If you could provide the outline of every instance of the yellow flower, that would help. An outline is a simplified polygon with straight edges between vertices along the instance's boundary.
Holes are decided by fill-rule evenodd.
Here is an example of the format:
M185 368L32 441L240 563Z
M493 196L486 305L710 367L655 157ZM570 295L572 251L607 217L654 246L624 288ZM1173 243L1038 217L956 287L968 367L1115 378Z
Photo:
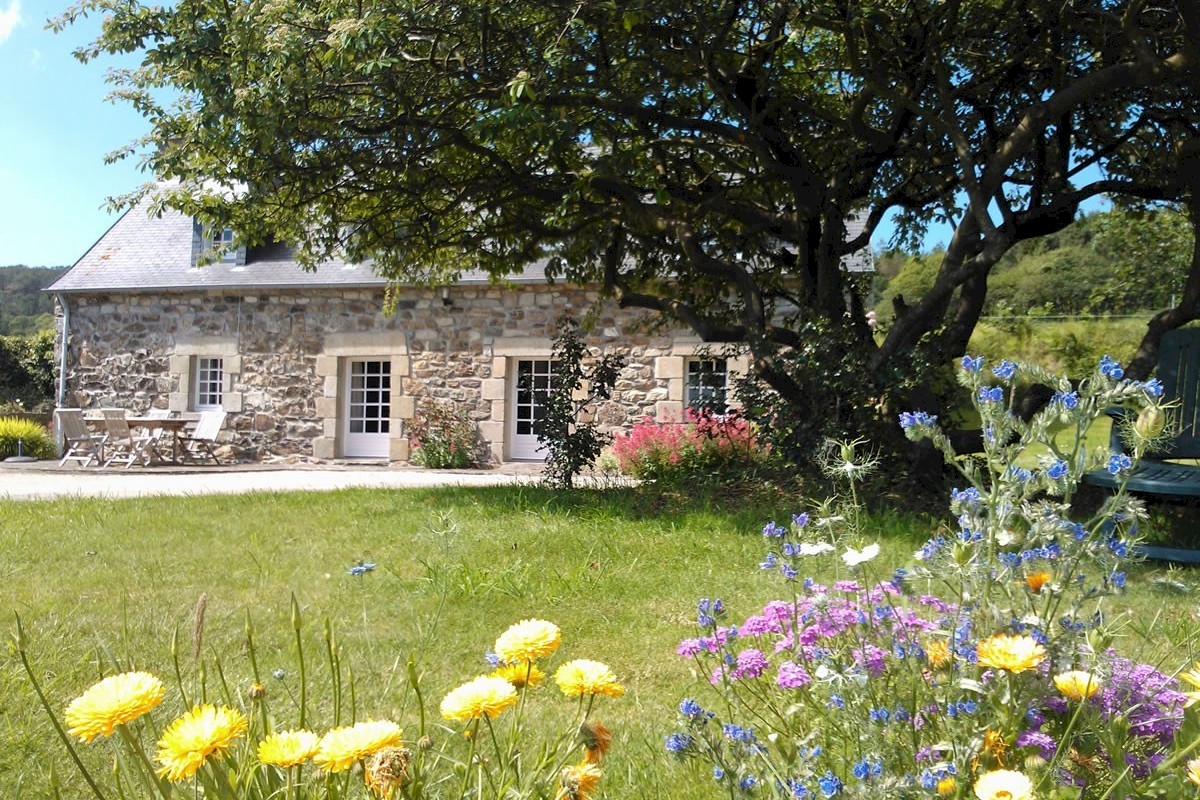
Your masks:
M936 791L939 796L951 796L956 792L957 786L957 782L955 776L945 776L938 781L936 785Z
M497 639L494 650L504 663L515 664L534 661L553 654L561 642L561 634L557 626L547 621L535 619L526 619L511 626Z
M997 762L1002 763L1007 747L1003 733L999 730L988 727L985 731L983 742L983 750L993 756Z
M929 641L926 647L926 656L929 663L934 669L939 669L949 663L953 659L953 654L947 642L942 639L934 639Z
M364 765L364 782L373 795L384 800L393 800L408 778L408 767L412 753L405 747L387 747L372 755Z
M1039 593L1042 588L1052 577L1050 573L1046 572L1037 572L1025 576L1024 581L1032 593Z
M1059 674L1053 678L1054 684L1065 697L1071 700L1078 701L1090 698L1098 692L1101 684L1099 678L1085 671L1072 670Z
M1033 784L1029 778L1020 772L1009 770L994 770L981 775L976 781L974 787L975 796L981 800L1034 800Z
M516 688L508 681L502 678L491 676L481 676L449 692L443 700L440 707L443 717L450 720L466 721L486 716L493 719L505 710L515 705L518 699Z
M612 734L602 722L586 722L581 725L580 734L585 750L585 763L598 763L611 747Z
M210 755L224 753L232 744L233 740L245 732L248 725L246 717L235 709L210 705L197 705L189 712L174 721L163 733L158 743L157 759L162 766L158 771L159 776L172 781L180 781L193 777Z
M317 752L313 759L315 764L324 771L332 773L346 771L358 762L386 747L398 747L402 745L402 731L396 723L388 720L360 722L352 726L336 728L329 731L321 738Z
M274 733L259 744L258 757L261 763L286 768L301 764L314 756L318 749L320 738L315 733L304 730L286 730Z
M69 728L69 733L86 743L101 735L111 735L117 726L129 723L146 713L161 703L165 694L164 686L158 678L145 672L129 672L106 677L70 703L65 712L65 720Z
M1188 760L1186 767L1186 774L1189 780L1195 785L1200 786L1200 758Z
M560 774L560 788L554 800L590 800L602 775L601 771L593 764L587 762L578 765L565 767Z
M977 644L977 660L982 665L1015 673L1027 671L1037 667L1046 657L1044 648L1032 636L1020 635L997 634Z
M568 696L595 695L604 695L612 697L621 697L624 693L624 689L608 666L600 662L586 659L576 659L560 666L554 676L561 691Z
M530 662L520 662L522 663L505 664L493 671L490 676L506 680L516 688L520 689L539 685L545 678L545 673Z
M1200 689L1200 662L1197 662L1192 669L1179 674L1179 678L1194 688Z

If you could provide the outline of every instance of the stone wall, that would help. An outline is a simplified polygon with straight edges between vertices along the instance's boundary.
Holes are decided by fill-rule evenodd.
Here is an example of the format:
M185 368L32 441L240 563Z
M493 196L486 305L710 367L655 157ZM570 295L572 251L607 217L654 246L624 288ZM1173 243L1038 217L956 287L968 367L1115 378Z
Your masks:
M592 291L543 285L514 287L456 286L444 298L441 290L406 289L392 315L383 314L383 290L273 290L241 295L216 292L71 296L67 401L82 408L123 407L139 412L158 406L188 414L190 365L196 356L221 356L225 363L224 409L230 413L221 439L244 458L293 453L327 458L338 457L339 371L343 358L386 356L392 361L392 459L408 458L405 427L422 397L449 399L468 408L495 461L507 457L504 444L509 358L548 357L557 319L564 314L586 315L592 324L588 340L594 354L617 351L628 359L612 398L595 411L604 430L626 429L644 417L676 420L681 413L685 357L705 350L693 335L651 332L645 312L619 309Z

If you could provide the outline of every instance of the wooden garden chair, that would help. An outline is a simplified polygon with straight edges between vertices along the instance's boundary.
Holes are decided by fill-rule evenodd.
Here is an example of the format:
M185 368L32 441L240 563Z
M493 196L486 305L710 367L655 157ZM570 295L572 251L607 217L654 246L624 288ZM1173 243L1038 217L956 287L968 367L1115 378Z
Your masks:
M189 460L202 461L210 459L217 464L222 464L213 448L226 417L226 411L206 411L200 413L196 427L187 435L179 439L182 457Z
M93 432L84 419L82 410L77 408L60 408L55 411L56 424L63 437L64 454L60 462L60 467L68 461L80 461L85 468L94 461L98 464L102 463L103 459L106 434Z
M103 463L105 468L115 463L123 463L127 469L136 462L144 466L149 464L153 447L151 439L146 436L135 436L128 423L123 409L106 408L101 410L107 432L105 443L109 456Z

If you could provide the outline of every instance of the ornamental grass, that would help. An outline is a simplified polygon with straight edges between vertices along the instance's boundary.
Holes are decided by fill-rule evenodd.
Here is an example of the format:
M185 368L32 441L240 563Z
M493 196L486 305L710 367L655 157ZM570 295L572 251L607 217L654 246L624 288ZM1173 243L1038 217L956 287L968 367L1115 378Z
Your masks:
M703 599L698 604L697 635L680 643L676 653L689 660L699 680L679 706L676 729L666 736L666 752L710 772L714 798L977 798L983 800L1170 798L1194 797L1200 776L1200 709L1187 689L1200 685L1200 671L1175 674L1121 655L1146 649L1150 630L1123 616L1113 599L1125 592L1125 568L1138 543L1145 508L1121 488L1090 515L1079 517L1074 492L1085 472L1102 468L1123 481L1160 432L1128 427L1125 454L1086 445L1085 432L1104 408L1123 405L1136 416L1165 414L1158 381L1131 382L1107 356L1091 376L1077 386L1035 367L1004 361L990 368L970 356L962 361L959 378L974 399L985 437L982 454L955 454L936 417L918 410L899 416L909 439L932 441L966 485L950 494L954 526L934 533L905 565L884 566L856 507L857 482L876 461L860 440L830 448L845 460L842 494L787 523L768 522L763 531L768 551L759 566L784 582L780 596L736 622L723 600ZM1027 422L1013 414L1013 391L1024 381L1056 389L1050 404ZM834 579L819 581L809 576L815 569Z
M595 795L603 774L600 764L613 739L604 724L591 718L598 697L619 697L623 691L611 669L599 662L582 659L566 662L557 672L571 677L558 680L566 708L537 714L550 699L536 688L562 640L558 626L543 620L522 620L501 634L498 648L519 662L481 653L480 663L494 669L493 674L475 677L446 694L439 705L444 725L426 712L419 674L412 659L407 663L405 688L417 701L404 724L386 717L388 698L371 691L372 702L385 711L358 722L353 717L374 713L360 703L369 692L341 674L341 655L327 626L325 656L334 677L331 702L318 704L306 695L309 684L299 608L293 598L292 622L296 635L297 694L276 700L260 681L252 627L247 621L244 668L253 677L245 692L231 691L225 679L229 665L216 663L224 703L192 702L196 686L184 680L178 654L169 669L177 678L173 690L148 671L127 671L105 677L65 705L66 728L59 720L58 708L46 695L29 658L29 644L18 617L16 648L27 674L73 762L96 800L170 800L201 797L216 800L303 800L465 798L509 800L528 798L587 800ZM107 747L114 767L105 777L87 766L79 748ZM153 718L165 706L183 709L171 722ZM331 719L316 719L317 706L333 712ZM200 694L209 690L202 673Z

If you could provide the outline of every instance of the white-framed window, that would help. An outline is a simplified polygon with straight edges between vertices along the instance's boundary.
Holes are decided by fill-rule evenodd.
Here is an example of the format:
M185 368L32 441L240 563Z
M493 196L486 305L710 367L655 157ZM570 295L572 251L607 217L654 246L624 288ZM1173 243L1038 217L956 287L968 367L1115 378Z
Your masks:
M212 230L212 248L219 253L221 263L237 263L237 249L233 246L234 240L234 230L230 227L225 227Z
M220 409L222 405L223 395L224 369L223 358L203 357L196 357L193 384L194 390L192 406L194 410L205 410Z
M722 414L726 412L728 407L728 366L725 358L690 358L687 362L685 393L686 407L695 411L708 411Z

